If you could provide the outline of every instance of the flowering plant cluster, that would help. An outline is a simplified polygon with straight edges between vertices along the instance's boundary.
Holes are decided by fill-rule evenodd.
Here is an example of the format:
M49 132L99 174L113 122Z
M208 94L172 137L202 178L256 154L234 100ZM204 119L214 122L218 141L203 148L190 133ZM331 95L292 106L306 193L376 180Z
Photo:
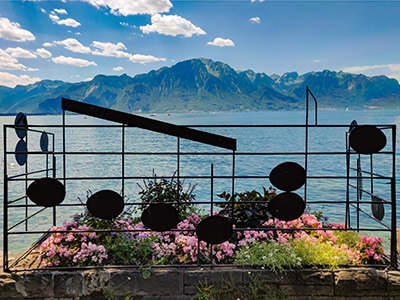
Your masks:
M177 229L165 232L153 232L147 229L140 220L130 211L126 211L113 220L102 220L95 217L87 211L79 215L75 215L71 222L64 222L63 226L51 228L49 237L40 245L40 253L43 267L64 266L90 266L110 264L128 264L142 266L160 264L221 263L257 264L266 266L274 270L285 268L315 265L335 267L344 264L370 264L383 262L382 240L378 237L362 235L349 231L334 230L344 228L344 223L328 223L322 212L311 212L308 208L300 218L290 221L282 221L272 218L261 220L254 230L235 231L230 240L220 244L211 246L203 241L199 241L195 231L197 226L204 217L194 212L187 216L177 225ZM247 197L257 194L250 192L241 195ZM269 195L264 189L265 198ZM245 206L246 210L252 206Z
M42 258L42 265L46 267L56 266L89 265L101 265L108 256L105 247L99 243L99 240L96 232L86 232L93 229L91 227L79 224L79 222L74 221L72 222L64 222L63 227L57 227L53 226L50 230L51 234L40 246L40 254ZM71 232L59 232L62 231L67 231L67 230Z

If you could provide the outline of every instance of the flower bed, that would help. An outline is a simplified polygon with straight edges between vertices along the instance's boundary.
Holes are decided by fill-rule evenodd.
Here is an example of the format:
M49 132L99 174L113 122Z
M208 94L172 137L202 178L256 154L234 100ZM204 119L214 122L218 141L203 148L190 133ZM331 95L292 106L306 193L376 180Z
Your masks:
M138 216L138 211L126 210L116 218L109 220L99 219L86 210L81 214L74 216L71 222L64 222L63 227L53 227L49 237L40 245L40 254L43 267L77 266L128 265L144 266L176 264L233 264L258 265L280 271L290 268L297 268L305 266L322 266L334 268L339 265L356 264L374 264L383 262L383 250L381 237L362 235L349 231L344 231L344 224L328 223L328 218L324 216L322 211L312 211L308 208L300 218L290 221L282 221L272 217L268 211L268 202L276 196L274 188L264 189L262 194L254 190L232 195L224 192L217 196L227 201L219 204L220 210L214 214L226 216L232 213L235 221L234 227L243 229L235 231L228 241L212 246L203 241L199 241L195 230L202 219L208 216L193 205L195 198L193 191L195 186L191 185L185 192L180 181L162 179L158 181L154 173L154 179L146 181L139 195L142 201L141 209L154 202L168 202L178 197L182 200L178 210L182 220L177 225L177 230L157 232L147 230Z
M42 266L46 267L59 266L97 266L110 264L143 265L210 263L210 257L212 263L229 264L229 263L263 265L275 270L314 265L333 267L344 264L367 264L382 263L383 257L382 238L372 236L362 235L349 231L340 231L331 229L344 228L344 224L324 223L323 217L307 212L298 219L286 222L275 219L270 219L264 222L258 230L236 231L230 240L218 245L209 246L203 241L199 242L194 230L202 218L194 212L178 224L179 231L158 232L140 231L145 229L139 219L126 212L116 219L107 221L94 217L86 210L83 214L73 216L72 222L65 222L62 227L52 227L50 236L40 245L40 254L42 258ZM115 232L81 232L83 230L115 229ZM66 230L71 231L67 233L56 232ZM304 228L311 229L307 231L299 230ZM139 230L137 231L126 231L122 230Z

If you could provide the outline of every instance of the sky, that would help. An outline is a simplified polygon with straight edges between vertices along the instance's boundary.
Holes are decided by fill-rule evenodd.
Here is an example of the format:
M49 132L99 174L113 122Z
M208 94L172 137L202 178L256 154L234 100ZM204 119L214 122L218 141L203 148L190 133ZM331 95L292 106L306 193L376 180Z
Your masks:
M252 70L270 75L296 71L300 74L323 70L342 71L370 76L383 75L400 80L400 0L392 1L337 1L315 0L308 1L258 0L102 0L18 1L0 0L0 85L14 87L18 84L23 85L46 79L76 82L89 80L98 74L134 76L188 59L197 58L208 58L226 63L236 70Z

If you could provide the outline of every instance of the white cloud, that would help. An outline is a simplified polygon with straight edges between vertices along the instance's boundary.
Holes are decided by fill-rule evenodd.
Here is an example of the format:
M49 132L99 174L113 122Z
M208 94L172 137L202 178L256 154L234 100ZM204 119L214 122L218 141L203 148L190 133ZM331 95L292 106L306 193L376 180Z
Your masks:
M252 3L257 2L264 2L266 0L251 0L251 2L254 2Z
M86 60L85 59L75 58L70 57L58 56L59 57L52 58L52 60L54 63L61 64L70 65L78 67L87 67L93 65L93 66L97 66L97 64L95 62Z
M50 58L52 55L53 54L49 51L43 48L39 48L35 50L37 51L34 53L38 55L42 58Z
M49 18L55 23L57 23L60 19L60 17L53 12L52 11L49 15Z
M164 15L156 14L151 17L152 25L139 26L143 33L148 34L154 32L161 34L172 36L182 35L186 37L190 37L193 35L202 35L207 34L201 28L194 25L189 21L177 15Z
M25 85L32 84L36 82L41 80L41 79L37 77L33 77L33 78L26 75L22 75L18 76L10 73L4 72L0 72L0 85L5 86L12 88L13 88L17 85Z
M135 54L130 59L131 62L135 63L139 63L143 64L153 62L162 61L166 61L166 59L164 58L158 58L151 55L147 55Z
M234 46L235 45L233 41L229 39L225 39L218 37L216 38L215 38L213 42L209 42L206 44L220 47L230 46Z
M54 44L63 46L64 48L70 51L77 53L91 53L92 50L88 47L87 47L82 44L77 40L73 38L69 38L61 41L53 41L52 45L53 44L54 46Z
M117 66L119 67L114 67L113 70L116 71L122 71L125 69L121 66Z
M55 12L59 14L68 14L68 12L64 9L54 9L54 13Z
M71 18L64 19L60 19L60 18L58 15L57 16L53 10L49 15L49 17L52 21L54 23L59 25L63 25L71 27L77 27L81 25L80 23L75 20Z
M118 58L125 57L129 58L133 55L131 54L120 50L125 50L127 49L123 43L119 42L115 44L108 42L103 42L93 41L92 44L93 47L97 48L97 50L93 51L92 54L97 55L115 57L120 57Z
M46 47L51 47L56 46L54 44L47 42L43 43L43 46Z
M25 70L28 68L24 65L19 63L17 59L13 57L3 49L0 49L0 69L7 70Z
M60 19L57 23L57 24L62 25L63 25L71 27L77 27L81 25L82 24L73 19L69 18L61 20Z
M11 55L12 57L21 58L35 58L37 57L35 54L28 50L24 49L20 47L16 47L18 48L7 48L5 51Z
M322 61L319 59L317 59L312 62L316 63L320 63Z
M46 13L48 12L44 9L42 7L41 9L40 7L41 12L45 14Z
M33 71L31 72L38 71L39 71L39 68L28 68L27 71Z
M35 40L35 36L29 31L21 28L19 23L13 22L6 18L1 17L0 20L0 38L2 38L8 40L20 42L27 41Z
M168 0L81 0L89 3L97 8L102 7L109 8L111 13L115 15L121 15L126 16L133 15L148 14L153 15L158 13L169 12L170 8L172 7L172 3Z
M252 23L259 23L257 24L261 23L261 21L260 17L253 17L248 20Z
M384 65L375 65L359 66L347 67L343 69L344 72L353 73L362 73L368 76L386 75L387 77L397 79L400 83L400 64L388 64Z

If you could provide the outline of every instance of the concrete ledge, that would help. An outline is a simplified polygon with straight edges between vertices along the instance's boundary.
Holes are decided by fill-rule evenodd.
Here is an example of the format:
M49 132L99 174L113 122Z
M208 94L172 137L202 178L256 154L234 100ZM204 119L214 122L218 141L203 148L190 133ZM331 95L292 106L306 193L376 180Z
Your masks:
M304 300L308 299L319 300L335 299L340 300L354 300L358 299L375 300L386 299L391 300L400 299L400 271L389 271L372 268L351 268L334 270L316 269L305 269L288 271L283 273L275 273L270 270L250 268L224 267L202 268L197 269L189 268L164 268L153 268L149 279L143 279L142 273L135 268L129 269L100 269L69 271L61 272L38 271L9 273L0 273L0 299L15 300L23 299L38 300L90 300L105 299L106 295L112 294L116 300L131 296L136 300L189 300L197 294L197 286L200 282L215 285L222 284L226 281L233 281L235 285L248 285L253 278L263 281L264 285L279 289L285 295L285 299L295 299Z

